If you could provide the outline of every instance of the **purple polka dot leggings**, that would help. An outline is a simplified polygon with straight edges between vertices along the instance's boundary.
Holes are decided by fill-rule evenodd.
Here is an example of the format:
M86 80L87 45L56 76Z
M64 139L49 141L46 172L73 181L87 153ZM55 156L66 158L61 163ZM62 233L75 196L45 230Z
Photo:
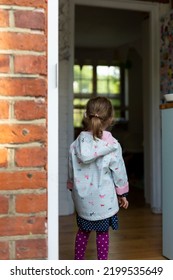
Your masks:
M84 260L85 254L86 249L90 233L92 232L90 231L86 231L79 229L76 235L75 248L75 260ZM109 235L108 231L106 232L98 232L97 230L96 235L97 254L97 255L98 260L106 260L108 259L109 243Z

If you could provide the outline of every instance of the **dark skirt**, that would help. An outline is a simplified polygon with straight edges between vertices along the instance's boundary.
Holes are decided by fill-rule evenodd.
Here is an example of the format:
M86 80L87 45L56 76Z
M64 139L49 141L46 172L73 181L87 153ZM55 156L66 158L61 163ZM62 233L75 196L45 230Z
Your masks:
M114 230L117 230L118 228L118 218L117 214L116 214L111 217L102 220L92 221L86 220L77 215L77 224L80 229L87 231L99 231L104 232L109 230L109 226L110 227Z

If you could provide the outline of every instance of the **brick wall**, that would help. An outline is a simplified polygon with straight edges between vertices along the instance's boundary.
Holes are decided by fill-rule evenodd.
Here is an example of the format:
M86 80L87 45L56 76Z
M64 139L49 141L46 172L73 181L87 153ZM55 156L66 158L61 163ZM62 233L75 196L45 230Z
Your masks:
M46 0L0 0L0 259L43 259L47 258L47 241L46 226L47 204L47 175L46 171L47 155L47 123L46 119L47 71L46 19L47 7Z

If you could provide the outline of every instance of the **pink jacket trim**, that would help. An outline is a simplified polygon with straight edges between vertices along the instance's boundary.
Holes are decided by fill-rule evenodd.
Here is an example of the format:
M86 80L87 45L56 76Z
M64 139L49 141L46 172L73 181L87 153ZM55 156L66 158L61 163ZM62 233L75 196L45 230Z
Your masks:
M107 142L109 144L114 144L115 142L114 138L113 138L111 133L107 131L104 131L102 136L102 140Z
M122 187L116 187L116 191L117 195L121 195L125 193L128 193L129 191L129 184L128 183Z

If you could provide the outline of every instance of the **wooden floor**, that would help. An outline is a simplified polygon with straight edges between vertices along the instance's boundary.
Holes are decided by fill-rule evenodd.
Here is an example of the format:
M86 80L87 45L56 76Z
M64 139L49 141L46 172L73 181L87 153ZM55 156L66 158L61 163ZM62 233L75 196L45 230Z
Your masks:
M166 259L162 255L162 214L153 214L149 206L145 205L145 203L140 190L137 190L133 196L133 192L129 198L130 205L128 210L121 209L118 214L119 218L119 228L116 232L110 229L110 239L109 260L162 260ZM60 260L73 260L74 256L74 244L75 236L77 229L75 215L71 215L67 216L61 216L59 219L59 226L60 230L59 235L59 245L60 249L59 256ZM95 232L92 232L89 239L85 259L92 260L97 259L96 254Z

